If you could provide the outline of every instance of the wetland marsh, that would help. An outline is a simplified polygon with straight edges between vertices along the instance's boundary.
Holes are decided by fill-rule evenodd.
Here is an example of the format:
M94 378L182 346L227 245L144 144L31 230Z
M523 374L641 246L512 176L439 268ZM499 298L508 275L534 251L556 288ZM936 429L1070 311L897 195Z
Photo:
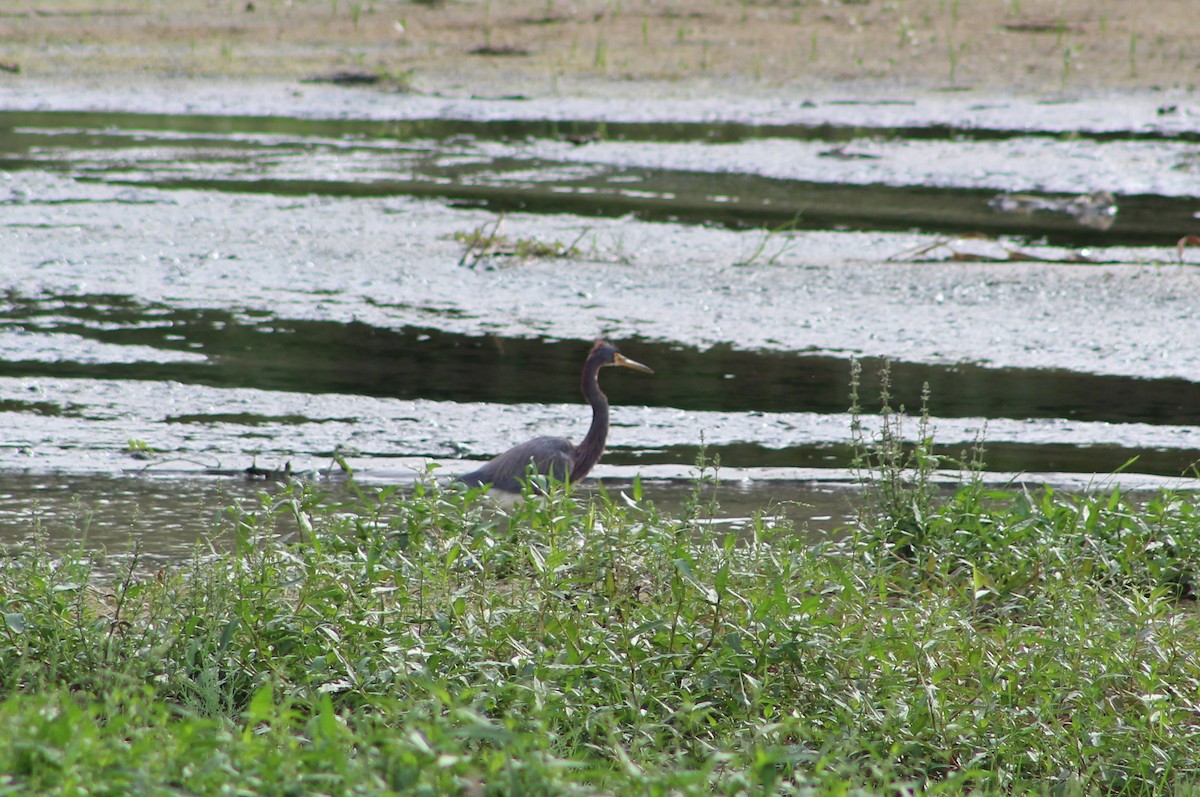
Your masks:
M1193 491L1200 450L1200 278L1197 274L1197 53L1188 0L1137 5L1110 0L967 4L917 0L853 2L255 2L68 0L0 11L0 732L0 793L195 794L1193 794L1200 779L1195 593L1200 534ZM589 417L577 394L581 359L601 334L657 372L647 379L604 378L614 408L609 450L586 489L502 511L422 478L458 473L536 433L580 437ZM851 360L860 361L862 412L850 412ZM906 415L876 413L886 359L890 404Z
M869 403L879 362L889 359L894 400L912 410L929 384L934 433L950 457L986 437L995 481L1082 483L1120 469L1182 486L1200 456L1197 282L1192 252L1174 242L1199 229L1190 191L1195 131L1177 116L1100 124L1090 102L1002 107L946 98L890 104L731 105L720 118L700 105L661 119L608 100L549 107L536 101L458 100L440 116L425 116L430 99L354 90L362 116L320 119L322 90L289 98L299 115L227 115L224 100L193 96L188 113L97 110L47 110L68 98L43 93L36 109L0 112L0 165L5 169L4 228L9 250L0 332L0 393L7 432L0 467L39 475L236 473L252 465L314 473L342 454L363 479L410 481L431 462L450 474L538 432L577 436L587 417L577 398L577 364L592 337L612 336L666 377L610 383L615 429L599 476L687 479L700 447L765 500L796 500L813 481L849 481L849 361L864 360ZM1103 227L1072 215L1069 202L1100 192L1112 195ZM491 240L542 242L553 257L467 249ZM1043 203L1026 213L996 206L997 196ZM93 105L123 101L101 92ZM1130 116L1150 110L1130 99Z

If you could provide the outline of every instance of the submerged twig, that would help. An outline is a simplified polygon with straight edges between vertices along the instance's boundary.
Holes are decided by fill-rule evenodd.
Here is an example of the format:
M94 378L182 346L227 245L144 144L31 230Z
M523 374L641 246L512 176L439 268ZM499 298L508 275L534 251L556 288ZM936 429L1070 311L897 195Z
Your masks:
M965 233L958 236L939 238L931 242L897 253L886 258L886 262L940 262L947 260L962 262L1035 262L1077 264L1096 264L1101 262L1079 252L1070 252L1061 257L1052 257L1010 247L988 235L983 233ZM983 253L962 251L956 246L965 241L984 241L993 243L1003 251L1004 255L994 255ZM944 249L947 253L944 258L926 257L940 249Z
M478 261L487 255L499 236L499 232L506 216L502 212L497 218L492 228L491 234L483 240L482 232L484 227L482 225L469 235L456 235L455 237L467 244L466 248L457 265L462 266L469 263L469 267L473 268Z

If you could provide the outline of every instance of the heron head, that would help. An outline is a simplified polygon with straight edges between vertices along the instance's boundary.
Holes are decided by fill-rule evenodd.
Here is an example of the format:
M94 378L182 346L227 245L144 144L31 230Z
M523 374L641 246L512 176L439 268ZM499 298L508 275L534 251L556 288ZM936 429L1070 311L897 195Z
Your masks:
M599 340L594 345L589 358L596 358L602 367L617 366L629 368L646 373L655 373L652 369L621 354L615 345L605 340Z

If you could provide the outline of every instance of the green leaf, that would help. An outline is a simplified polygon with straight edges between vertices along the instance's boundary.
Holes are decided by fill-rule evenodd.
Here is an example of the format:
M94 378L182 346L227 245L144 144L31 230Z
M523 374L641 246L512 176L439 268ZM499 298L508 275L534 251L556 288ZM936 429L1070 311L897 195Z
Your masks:
M252 734L254 730L253 726L259 723L268 721L276 714L275 709L273 689L269 684L259 688L253 696L244 714L247 726L245 732L247 734Z
M675 564L676 569L685 582L701 593L708 602L715 603L718 601L718 593L711 587L702 583L697 577L695 573L694 568L690 560L683 558L676 558Z
M540 574L545 572L545 560L544 556L537 546L531 545L528 549L532 564L536 572Z
M320 735L326 740L332 741L338 738L339 725L329 692L323 692L318 699L316 715L316 728Z
M240 618L234 617L223 628L219 646L220 651L224 651L228 648L229 644L240 625Z

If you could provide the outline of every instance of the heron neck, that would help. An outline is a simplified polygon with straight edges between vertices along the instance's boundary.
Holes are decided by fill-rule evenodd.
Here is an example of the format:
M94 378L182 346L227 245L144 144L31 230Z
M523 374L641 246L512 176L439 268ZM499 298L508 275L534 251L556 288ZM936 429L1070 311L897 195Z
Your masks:
M609 404L606 396L599 388L598 381L599 365L589 362L585 368L582 376L581 387L583 395L594 411L590 429L576 450L573 466L570 475L571 481L577 481L585 477L600 458L603 453L609 428Z

